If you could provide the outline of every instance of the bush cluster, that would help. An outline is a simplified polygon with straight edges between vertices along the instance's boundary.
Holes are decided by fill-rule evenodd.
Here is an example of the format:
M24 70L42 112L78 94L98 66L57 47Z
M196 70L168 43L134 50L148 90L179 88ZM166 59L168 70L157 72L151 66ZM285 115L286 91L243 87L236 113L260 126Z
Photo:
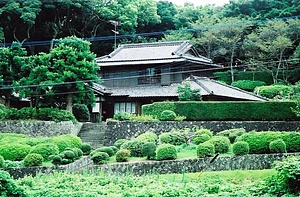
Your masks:
M213 144L215 148L215 152L218 153L227 153L229 151L230 147L230 141L227 137L223 136L214 136L207 142L209 142Z
M271 153L284 153L288 152L286 150L286 144L282 139L278 139L278 140L271 141L269 145L270 154Z
M175 120L176 116L176 113L174 111L170 110L164 110L161 114L159 120L164 121L171 121Z
M177 158L177 154L176 147L174 145L170 144L162 144L158 146L156 152L156 159L159 160L170 160L175 159Z
M135 140L131 140L126 142L121 145L120 149L126 149L130 151L131 156L136 157L143 157L142 152L142 147L144 143L144 142L139 141Z
M244 80L237 80L239 81L235 81L231 83L232 86L248 91L253 92L256 87L265 86L266 84L265 82L261 81Z
M57 145L52 143L45 143L43 144L39 144L31 148L30 153L34 153L39 154L42 156L45 161L48 161L49 160L49 156L51 155L55 155L59 154L59 149Z
M72 108L72 112L75 117L77 121L81 122L85 122L90 120L90 114L89 110L87 106L83 104L74 104Z
M91 152L91 156L92 156L99 152L103 152L108 154L109 156L110 157L114 155L115 155L115 151L110 147L105 146L103 147L98 148Z
M223 136L228 137L231 143L234 143L235 139L239 136L240 136L245 133L246 133L246 130L243 128L234 128L236 129L232 129L224 130L216 134L218 136Z
M156 116L161 113L161 109L165 109L169 106L178 116L184 116L189 121L216 121L220 120L239 121L246 121L263 120L267 121L284 120L299 120L300 118L294 113L292 109L296 107L296 102L289 101L281 102L272 101L266 102L258 102L236 101L221 102L217 101L212 102L210 101L195 102L191 101L186 101L182 102L158 102L142 106L142 114Z
M91 153L92 149L91 145L87 143L82 143L80 147L81 151L82 149L83 155L89 155Z
M19 161L23 160L26 156L30 152L31 148L29 145L19 144L9 143L11 144L8 144L0 145L0 155L2 155L3 156L5 160L18 161Z
M254 93L270 99L277 98L281 99L282 98L289 98L293 93L293 89L291 86L283 85L272 85L270 86L263 86L255 88Z
M244 141L248 143L249 145L249 153L252 154L258 154L271 153L270 148L270 144L272 141L282 139L286 145L286 151L289 152L300 152L300 133L296 132L273 132L270 131L266 132L252 132L246 133L241 136L238 137L236 141Z
M131 151L126 149L123 149L119 150L116 154L116 161L119 162L124 162L128 161L129 157L131 156L130 152Z
M126 121L130 120L130 118L131 114L127 112L123 112L119 111L121 112L116 112L113 117L113 119L121 121Z
M192 142L197 145L201 143L205 143L203 142L207 141L212 138L213 134L209 129L197 129L193 134L191 138Z
M209 142L204 142L206 143L200 143L197 147L197 156L200 158L205 157L209 157L214 156L215 152L215 148L213 144Z
M43 156L40 154L35 153L31 153L27 155L24 159L24 166L26 167L41 166L43 162Z
M59 149L60 152L64 151L67 148L80 148L82 144L82 139L77 136L70 134L66 134L64 135L56 136L52 138L51 142L57 145Z
M100 152L96 152L91 156L91 160L92 160L94 164L98 165L102 164L106 164L109 160L110 156L105 152L98 151Z
M239 141L239 142L234 143L232 147L233 154L238 156L241 155L245 155L249 154L249 145L248 143L243 141Z
M114 146L116 146L119 150L121 146L123 144L125 144L123 143L130 141L127 139L118 139L118 140L114 142Z
M174 132L173 131L169 132L163 133L159 135L159 142L162 143L171 144L177 146L177 145L181 145L187 143L187 137L182 133L174 131L176 132Z
M26 193L22 188L17 186L14 182L14 180L13 180L8 172L0 170L0 184L1 182L0 188L0 192L1 196L6 197L30 197Z
M57 155L53 155L49 157L54 165L63 165L68 164L73 162L77 159L81 157L82 157L83 153L80 148L66 148L65 150Z
M158 137L155 133L149 131L144 133L143 133L136 137L135 140L143 142L150 142L157 143Z
M148 160L152 160L156 158L156 144L152 142L145 142L147 143L143 144L142 149L141 151L143 156L146 156Z
M36 120L53 121L57 122L64 121L71 121L75 123L77 121L76 120L73 114L65 110L60 110L56 108L39 108L37 111L35 108L29 107L25 107L20 109L12 108L6 109L4 112L2 109L0 113L5 112L5 118L3 119L12 120L29 120L33 119Z

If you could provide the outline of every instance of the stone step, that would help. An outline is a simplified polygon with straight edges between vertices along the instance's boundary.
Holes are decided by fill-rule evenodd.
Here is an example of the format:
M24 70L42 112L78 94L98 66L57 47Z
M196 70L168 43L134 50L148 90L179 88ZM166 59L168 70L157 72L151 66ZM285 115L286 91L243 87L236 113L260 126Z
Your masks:
M82 140L83 142L88 143L92 146L93 149L103 146L103 142L105 134L106 128L106 124L104 123L84 123L78 135Z

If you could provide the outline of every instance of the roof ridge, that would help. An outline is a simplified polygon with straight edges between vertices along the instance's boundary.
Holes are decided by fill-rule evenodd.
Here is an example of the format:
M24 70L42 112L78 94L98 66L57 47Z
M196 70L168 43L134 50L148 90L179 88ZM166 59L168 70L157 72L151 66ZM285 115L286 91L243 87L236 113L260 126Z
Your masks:
M191 44L188 40L184 40L186 41L183 41L181 45L180 45L178 49L171 53L174 54L181 56L187 51L190 50L192 45Z
M169 41L167 42L160 42L144 43L138 43L124 44L120 45L120 47L127 48L139 48L147 46L148 47L165 46L179 45L180 43L180 45L186 41Z
M191 76L192 80L205 90L206 92L210 94L214 94L215 93L206 86L198 80L197 79L197 78L192 75Z

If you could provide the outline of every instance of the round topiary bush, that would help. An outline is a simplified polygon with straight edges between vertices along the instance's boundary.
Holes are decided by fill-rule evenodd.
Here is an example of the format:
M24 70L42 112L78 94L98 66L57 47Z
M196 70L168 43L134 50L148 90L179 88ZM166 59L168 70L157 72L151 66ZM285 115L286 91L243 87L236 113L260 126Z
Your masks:
M176 116L175 112L170 110L164 110L161 114L159 120L164 121L171 121L175 120Z
M24 166L27 167L37 166L41 166L43 161L43 156L39 154L35 153L30 153L32 154L28 154L24 159Z
M197 155L199 158L206 157L210 157L215 155L215 148L213 144L208 142L204 142L206 143L202 143L197 146Z
M3 168L4 166L4 157L0 155L0 168Z
M131 156L130 152L131 151L126 149L123 149L119 150L116 154L116 161L119 162L124 162L128 161L129 157Z
M208 141L211 142L214 146L215 148L215 152L218 153L225 153L229 151L230 145L230 141L227 137L221 136L214 136Z
M74 104L72 108L72 112L75 117L77 121L81 122L85 122L90 120L90 114L89 110L87 106L83 104Z
M116 146L119 150L121 146L123 144L125 144L123 143L130 141L127 139L117 139L119 140L115 141L114 146Z
M51 160L52 158L52 164L55 165L61 165L62 163L62 159L60 155L56 155L52 156Z
M155 143L151 142L145 142L147 143L143 144L142 149L142 155L147 157L148 160L155 159L156 153L156 147Z
M249 144L246 142L241 141L234 143L232 149L232 150L234 154L235 155L239 156L240 155L245 155L249 154Z
M115 146L109 146L114 152L114 156L116 153L119 149Z
M64 151L67 148L80 148L82 144L82 140L78 136L70 134L65 134L67 135L62 135L53 137L51 141L53 143L57 145L59 149L60 152Z
M176 146L181 145L187 143L187 138L183 133L175 132L165 132L167 133L163 133L159 135L159 139L160 143L162 143L171 144Z
M275 140L271 142L270 143L269 145L270 153L285 153L287 152L286 147L286 143L281 139L277 139L279 140Z
M155 133L151 132L148 131L148 132L143 133L139 135L139 136L135 138L135 140L143 142L151 142L156 143L158 139L158 137Z
M49 160L49 156L51 155L55 155L59 154L59 150L57 145L52 143L47 143L43 144L39 144L33 147L32 148L30 152L31 153L36 153L42 155L45 161L48 161Z
M94 164L98 165L102 164L106 164L109 160L110 157L109 156L106 152L97 152L91 157L91 161L92 160Z
M286 148L288 153L295 152L300 152L300 132L282 132L281 139L283 139L283 140L286 144Z
M212 138L208 135L206 134L196 134L198 135L194 135L192 138L192 143L198 145L207 141Z
M11 143L9 144L0 145L0 155L2 155L3 156L5 160L18 161L20 161L24 159L27 154L29 154L31 148L29 145L19 144L18 144Z
M76 157L76 159L81 158L83 155L83 151L79 148L72 148L71 150L75 153Z
M176 147L174 145L170 144L162 144L157 147L156 156L157 160L170 160L175 159L177 158L177 154Z
M68 159L72 161L74 161L76 158L76 154L71 150L66 150L62 152L64 156L63 158Z
M126 149L130 150L130 152L131 156L136 157L143 157L141 150L142 150L142 145L143 147L144 142L142 142L134 140L129 140L131 141L125 142L126 143L122 144L121 149Z
M108 154L109 156L110 157L114 155L115 153L113 149L109 147L108 147L104 146L106 147L101 147L96 149L93 151L92 151L91 155L93 155L97 153L98 152L104 152Z
M90 144L86 143L82 143L82 145L80 147L81 151L82 149L83 155L89 155L91 152L92 148Z

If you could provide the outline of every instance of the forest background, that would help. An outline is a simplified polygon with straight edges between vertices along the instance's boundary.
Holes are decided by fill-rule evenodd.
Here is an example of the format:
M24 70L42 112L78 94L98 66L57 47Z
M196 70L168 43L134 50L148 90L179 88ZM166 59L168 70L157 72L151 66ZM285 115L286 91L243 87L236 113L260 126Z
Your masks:
M190 40L197 50L199 54L212 59L214 63L230 68L257 71L267 70L272 73L273 82L277 84L279 71L299 69L300 49L300 1L296 0L233 0L223 6L208 5L204 6L195 6L187 2L184 6L178 6L166 1L142 0L41 0L12 0L0 2L0 44L1 48L0 81L4 86L0 92L8 99L11 94L10 85L24 85L45 84L45 86L36 88L31 86L29 90L20 91L20 95L24 97L47 94L54 91L49 89L49 83L55 83L59 85L66 82L70 84L79 80L97 80L97 66L90 63L86 65L86 56L90 60L97 56L107 55L120 44L163 41ZM73 54L74 49L63 46L55 50L55 45L59 39L68 37L73 36L91 42L89 46L85 43L76 45L82 50L79 54ZM86 92L83 82L75 87L69 87L57 92ZM68 65L61 61L56 62L56 59L67 59L75 69L77 64L78 73L66 71L63 67L69 69ZM79 100L95 102L91 95L84 95ZM93 70L88 77L86 69ZM26 59L17 57L31 56ZM63 41L70 44L71 40ZM80 56L81 64L77 63ZM62 78L62 73L67 75ZM89 55L89 49L93 53ZM10 47L10 51L5 49ZM56 72L60 69L61 73Z

